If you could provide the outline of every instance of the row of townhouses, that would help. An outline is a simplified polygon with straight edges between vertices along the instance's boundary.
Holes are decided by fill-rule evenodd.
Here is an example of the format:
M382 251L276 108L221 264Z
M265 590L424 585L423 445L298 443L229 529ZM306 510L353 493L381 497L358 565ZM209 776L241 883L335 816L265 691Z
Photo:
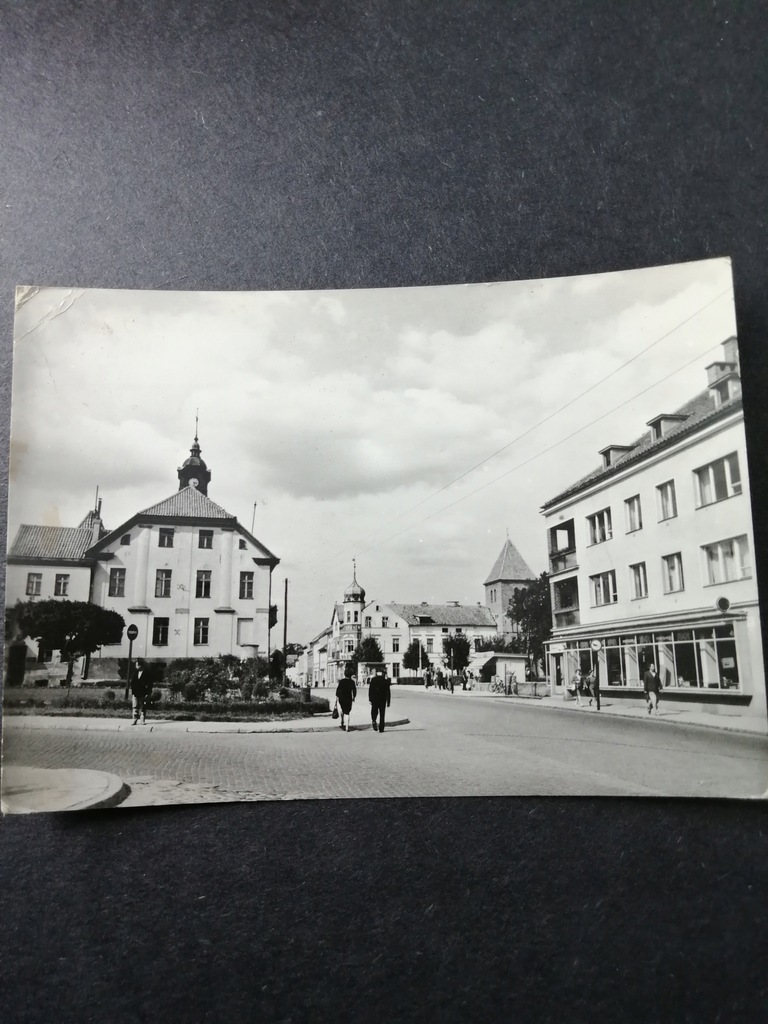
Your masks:
M231 654L249 658L257 650L268 654L270 629L277 615L272 600L272 573L279 560L231 514L207 497L211 473L201 455L199 441L196 435L188 457L177 471L178 489L173 495L134 514L117 528L109 531L102 522L100 500L77 527L22 525L8 551L5 600L10 608L18 601L50 599L89 601L115 611L139 629L132 653L149 661ZM127 658L128 641L125 631L121 643L102 647L92 666L96 671L99 659ZM52 652L40 651L30 640L24 648L11 648L8 656L25 659L32 653L42 662L50 659Z

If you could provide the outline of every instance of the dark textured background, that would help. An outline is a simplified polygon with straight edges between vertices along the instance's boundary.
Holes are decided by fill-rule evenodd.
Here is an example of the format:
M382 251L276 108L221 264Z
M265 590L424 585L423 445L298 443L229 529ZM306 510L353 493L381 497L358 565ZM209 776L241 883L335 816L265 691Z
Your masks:
M242 289L414 285L577 274L733 255L754 493L758 512L768 494L762 440L768 433L766 334L766 6L756 2L458 2L257 2L0 0L0 156L3 193L0 235L0 326L4 406L2 448L7 448L12 289L16 283L108 287ZM478 799L255 804L4 820L2 826L1 988L4 1021L394 1021L758 1021L768 1005L766 810L756 802ZM766 524L757 514L759 585L768 594Z

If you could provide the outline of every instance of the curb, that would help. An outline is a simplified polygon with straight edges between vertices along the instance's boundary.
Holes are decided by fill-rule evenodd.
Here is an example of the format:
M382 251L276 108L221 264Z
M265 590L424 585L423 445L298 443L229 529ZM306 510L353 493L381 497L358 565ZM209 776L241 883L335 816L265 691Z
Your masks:
M185 729L185 733L206 735L215 734L246 734L250 735L284 733L314 733L333 732L341 727L335 724L318 727L311 726L292 729L288 728L230 729L225 730L217 729ZM372 731L371 723L350 726L349 732L364 731ZM410 719L406 718L385 723L387 728L411 724Z
M2 814L54 813L102 809L117 806L127 798L131 791L129 786L118 776L109 772L81 769L42 769L11 765L3 768ZM49 794L49 804L38 807L28 805L35 802L35 796ZM57 794L56 786L51 786L51 778L60 780L67 776L67 786ZM77 793L89 789L94 790L89 796L77 798Z

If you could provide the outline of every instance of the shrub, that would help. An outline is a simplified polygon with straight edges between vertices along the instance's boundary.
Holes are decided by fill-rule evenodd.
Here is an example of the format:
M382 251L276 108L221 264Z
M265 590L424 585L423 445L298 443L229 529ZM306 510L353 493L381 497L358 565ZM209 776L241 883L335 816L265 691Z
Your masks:
M105 702L110 703L114 702L116 698L115 691L110 689L105 692L104 697Z
M185 702L193 702L197 700L200 694L200 688L195 682L186 682L183 687L183 694Z
M252 699L253 693L254 688L252 683L249 681L244 683L241 687L241 698L246 701L250 701Z
M155 705L160 703L162 699L162 693L160 689L156 688L152 690L152 692L149 701L150 704Z

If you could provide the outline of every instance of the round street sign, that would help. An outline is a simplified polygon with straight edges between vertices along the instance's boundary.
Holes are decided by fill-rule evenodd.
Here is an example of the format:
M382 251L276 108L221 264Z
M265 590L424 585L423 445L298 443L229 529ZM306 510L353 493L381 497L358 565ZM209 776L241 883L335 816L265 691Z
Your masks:
M129 640L135 640L138 635L138 627L134 624L130 624L127 630L127 636Z
M602 649L602 643L599 639L595 639L591 641L590 646L593 651L598 651Z

